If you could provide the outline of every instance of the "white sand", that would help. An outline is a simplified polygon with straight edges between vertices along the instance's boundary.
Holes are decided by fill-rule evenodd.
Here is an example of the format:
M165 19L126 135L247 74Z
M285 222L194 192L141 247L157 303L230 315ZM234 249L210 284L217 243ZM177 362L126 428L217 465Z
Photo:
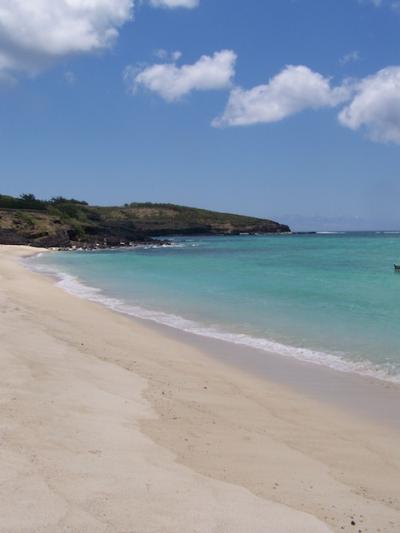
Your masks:
M323 533L327 531L400 532L400 434L351 417L267 381L260 381L214 361L200 351L89 302L68 295L46 278L25 270L17 258L33 251L27 248L2 246L0 252L0 532L169 532L174 533L207 532L288 532Z

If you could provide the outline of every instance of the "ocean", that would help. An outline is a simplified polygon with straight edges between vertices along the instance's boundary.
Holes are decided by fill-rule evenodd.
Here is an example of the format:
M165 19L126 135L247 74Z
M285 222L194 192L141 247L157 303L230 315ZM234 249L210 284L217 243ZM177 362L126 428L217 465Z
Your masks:
M334 234L172 238L172 246L125 249L86 252L82 251L41 254L28 260L31 267L57 277L57 283L66 290L78 296L99 302L119 312L157 322L198 335L216 338L270 352L347 372L354 372L400 383L400 274L394 273L393 264L400 261L400 233L338 233Z

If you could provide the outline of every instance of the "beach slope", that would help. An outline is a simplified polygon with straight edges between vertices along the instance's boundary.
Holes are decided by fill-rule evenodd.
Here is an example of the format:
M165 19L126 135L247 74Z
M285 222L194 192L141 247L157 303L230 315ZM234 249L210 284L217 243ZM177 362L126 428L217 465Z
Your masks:
M277 385L253 378L216 362L193 347L162 335L155 329L63 292L52 280L28 271L19 260L33 251L29 248L0 246L0 444L0 532L196 532L257 533L349 531L400 531L400 457L397 433L348 416Z

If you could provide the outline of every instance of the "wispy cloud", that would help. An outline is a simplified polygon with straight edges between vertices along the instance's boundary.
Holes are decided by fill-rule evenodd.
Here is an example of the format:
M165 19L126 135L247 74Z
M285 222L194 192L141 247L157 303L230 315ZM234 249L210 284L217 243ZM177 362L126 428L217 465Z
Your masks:
M396 13L400 13L400 1L398 0L359 0L357 1L361 4L368 4L372 5L376 7L384 7L390 9Z
M400 14L400 1L398 0L391 2L391 7L393 11L399 14Z
M75 73L69 70L64 73L64 78L68 85L74 85L76 82L77 81Z
M158 7L170 9L183 8L192 9L198 7L200 0L149 0L150 5L154 7Z
M361 4L371 4L375 6L376 7L381 7L379 6L383 5L383 0L358 0L358 3Z
M170 61L175 62L179 60L182 56L182 52L177 50L172 52L170 52L164 49L158 49L154 51L154 56L160 60L165 61Z
M361 59L359 51L355 50L346 54L339 59L339 63L343 66L350 63L358 62Z

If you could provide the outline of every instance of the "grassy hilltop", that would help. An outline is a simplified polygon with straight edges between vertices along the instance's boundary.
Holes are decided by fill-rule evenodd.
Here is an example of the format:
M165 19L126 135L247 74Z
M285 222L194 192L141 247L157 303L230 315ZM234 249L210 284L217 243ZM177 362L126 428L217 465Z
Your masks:
M210 235L233 235L241 233L281 233L290 231L288 226L269 220L232 214L222 213L170 204L134 203L111 207L90 206L86 202L58 197L47 201L36 199L34 195L28 194L17 198L0 194L0 244L30 244L36 246L52 247L87 246L113 246L146 241L156 236L205 234Z

